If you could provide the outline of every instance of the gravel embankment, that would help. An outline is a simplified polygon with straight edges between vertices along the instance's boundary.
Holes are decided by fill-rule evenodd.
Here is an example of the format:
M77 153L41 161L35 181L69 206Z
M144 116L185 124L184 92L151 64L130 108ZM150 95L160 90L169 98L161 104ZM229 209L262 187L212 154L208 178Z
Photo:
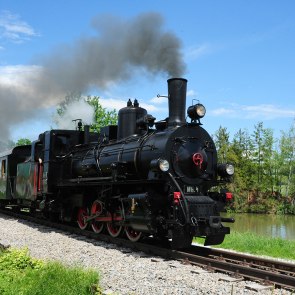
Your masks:
M64 233L57 230L52 230L45 226L37 225L24 221L18 221L6 216L0 214L0 244L19 248L28 247L31 256L43 259L58 260L67 264L73 264L93 268L99 271L101 278L101 285L107 294L123 295L160 294L252 294L290 294L289 292L277 289L273 290L253 291L246 288L247 282L226 282L220 279L226 276L222 274L203 272L200 268L188 265L184 265L176 261L165 261L164 259L151 257L141 253L132 253L130 250L111 245Z

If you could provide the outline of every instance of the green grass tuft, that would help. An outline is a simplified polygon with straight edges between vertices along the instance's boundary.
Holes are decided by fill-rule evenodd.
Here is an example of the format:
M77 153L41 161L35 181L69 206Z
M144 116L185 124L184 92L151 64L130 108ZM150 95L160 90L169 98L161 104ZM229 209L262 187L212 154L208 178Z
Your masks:
M242 233L232 231L230 235L226 235L223 243L213 247L220 248L229 249L237 251L251 254L256 255L269 256L275 258L279 258L286 259L295 260L295 240L287 240L279 238L270 238L258 235L250 232ZM204 240L196 239L196 242L203 244Z
M51 262L45 263L39 260L33 259L28 255L28 250L9 250L11 249L0 252L0 295L50 295L54 294L63 295L78 295L101 294L98 285L98 274L93 270L87 270L77 267L67 267L57 262Z

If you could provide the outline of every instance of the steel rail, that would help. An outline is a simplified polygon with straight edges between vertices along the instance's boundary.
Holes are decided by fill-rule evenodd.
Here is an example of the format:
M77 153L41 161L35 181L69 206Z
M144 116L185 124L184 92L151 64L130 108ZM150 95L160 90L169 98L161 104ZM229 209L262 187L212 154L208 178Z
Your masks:
M78 236L84 236L91 239L105 242L115 244L121 247L125 247L135 251L141 251L151 255L154 255L169 259L174 259L204 268L210 271L216 271L251 280L263 282L261 284L270 284L274 286L290 290L295 291L295 264L289 263L242 254L204 247L198 247L194 246L186 251L171 250L166 246L158 246L154 240L147 239L143 242L134 242L121 238L114 238L105 234L97 234L91 231L85 230L81 230L78 228L67 224L57 223L44 219L36 218L27 214L16 213L11 210L9 211L0 209L0 213L24 219L30 222L39 224L50 227L56 228Z

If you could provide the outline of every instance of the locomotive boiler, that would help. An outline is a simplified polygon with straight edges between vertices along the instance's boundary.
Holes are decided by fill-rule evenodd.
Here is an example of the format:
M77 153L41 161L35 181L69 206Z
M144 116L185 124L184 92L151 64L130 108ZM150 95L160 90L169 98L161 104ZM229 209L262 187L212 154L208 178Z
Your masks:
M218 164L215 144L200 122L206 111L204 106L198 103L189 107L185 113L187 80L182 78L173 78L168 80L168 93L169 115L166 119L158 121L144 109L140 107L137 100L127 102L127 106L121 109L118 114L118 125L104 126L98 134L89 131L88 125L78 130L51 130L40 135L38 140L32 143L31 147L26 146L17 148L11 152L18 159L13 162L17 169L9 179L14 190L2 201L42 212L47 218L54 218L64 221L76 221L81 229L86 229L89 225L97 234L105 230L114 238L125 233L130 240L135 242L145 235L171 240L172 248L183 248L191 245L193 237L203 237L206 245L219 244L230 231L222 222L233 222L233 219L220 217L220 212L232 196L225 189L225 184L230 181L234 171L233 165L226 163ZM190 121L186 122L186 114ZM24 161L25 156L29 157Z

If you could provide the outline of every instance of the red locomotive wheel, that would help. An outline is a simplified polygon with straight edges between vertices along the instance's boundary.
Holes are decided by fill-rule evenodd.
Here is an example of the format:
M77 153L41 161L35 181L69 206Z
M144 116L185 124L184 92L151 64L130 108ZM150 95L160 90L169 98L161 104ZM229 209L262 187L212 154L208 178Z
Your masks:
M77 216L77 221L79 228L83 230L86 229L86 228L88 224L85 220L85 219L88 215L88 210L85 208L79 208Z
M126 235L130 241L135 242L139 241L140 240L142 236L142 232L134 230L132 227L127 227L126 225L125 230Z
M99 215L101 214L103 210L103 205L101 201L95 200L92 205L91 210L91 215ZM103 231L104 227L104 223L96 221L96 219L94 219L91 224L92 230L96 233L101 233Z
M112 217L113 221L109 222L107 222L107 230L110 235L110 236L114 237L118 237L121 233L123 228L123 226L115 223L117 221L123 220L122 219L122 217L121 208L117 208L119 209L114 213ZM108 212L108 216L111 216L110 212L109 214Z

